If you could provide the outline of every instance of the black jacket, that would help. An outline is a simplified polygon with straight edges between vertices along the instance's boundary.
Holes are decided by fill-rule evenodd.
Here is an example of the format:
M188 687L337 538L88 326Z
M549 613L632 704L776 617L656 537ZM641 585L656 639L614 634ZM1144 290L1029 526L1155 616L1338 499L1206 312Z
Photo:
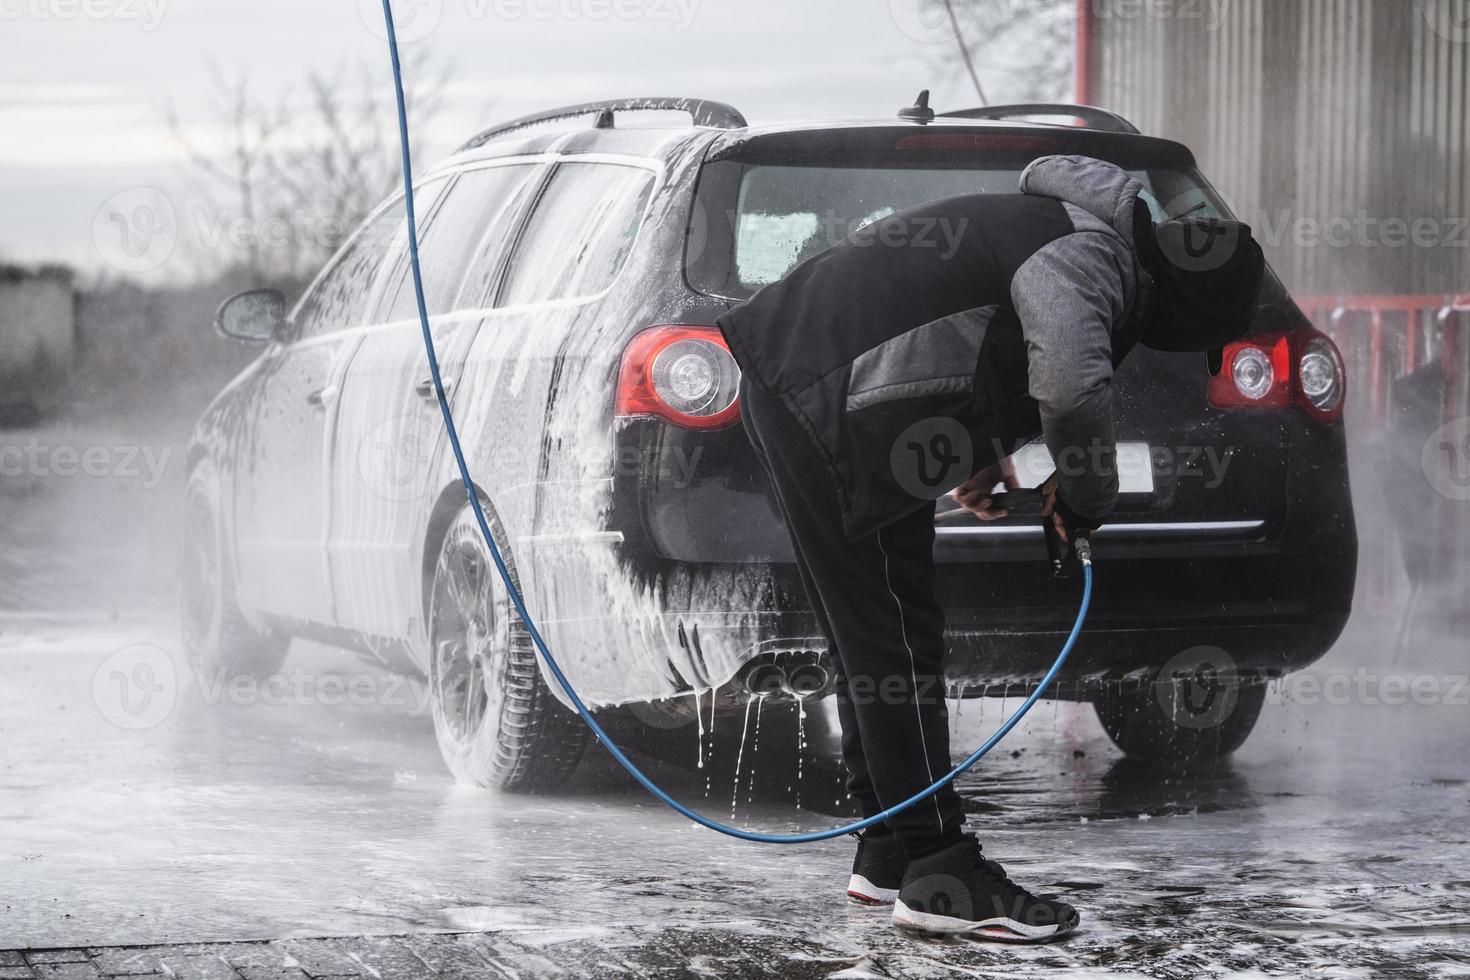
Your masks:
M1139 182L1114 165L1082 156L1038 159L1022 176L1020 194L969 196L940 201L887 216L799 266L717 321L746 380L779 400L805 430L836 483L849 536L869 533L931 501L1039 434L1044 437L1062 476L1059 499L1078 516L1101 519L1113 510L1116 494L1111 376L1142 330L1147 284L1134 242L1153 232Z

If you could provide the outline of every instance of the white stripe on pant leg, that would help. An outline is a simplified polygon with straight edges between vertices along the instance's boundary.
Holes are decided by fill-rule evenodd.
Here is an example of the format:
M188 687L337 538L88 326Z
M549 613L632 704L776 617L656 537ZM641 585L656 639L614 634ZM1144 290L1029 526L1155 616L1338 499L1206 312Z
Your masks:
M875 534L884 561L885 575L885 584L898 609L901 633L910 661L915 711L928 778L931 785L936 781L929 762L926 738L922 728L922 714L920 708L915 656L907 636L906 623L901 601L892 588L888 556L881 539L882 529ZM943 820L936 793L929 797L934 805L937 820L936 833L943 833Z

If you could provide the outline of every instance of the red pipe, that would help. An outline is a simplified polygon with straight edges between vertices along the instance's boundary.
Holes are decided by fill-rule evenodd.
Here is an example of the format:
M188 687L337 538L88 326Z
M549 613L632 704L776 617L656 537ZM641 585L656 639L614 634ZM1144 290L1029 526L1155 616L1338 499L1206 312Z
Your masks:
M1076 66L1076 104L1093 105L1095 101L1095 81L1094 60L1096 33L1096 19L1092 4L1094 0L1077 0Z
M1308 295L1293 297L1304 312L1323 311L1330 312L1340 307L1350 312L1366 312L1371 310L1408 312L1426 309L1437 311L1449 307L1457 311L1470 310L1470 293L1456 295L1436 294L1406 294Z
M1408 374L1418 369L1418 339L1419 317L1415 311L1406 311L1405 320L1405 341L1403 351L1401 370L1401 374Z

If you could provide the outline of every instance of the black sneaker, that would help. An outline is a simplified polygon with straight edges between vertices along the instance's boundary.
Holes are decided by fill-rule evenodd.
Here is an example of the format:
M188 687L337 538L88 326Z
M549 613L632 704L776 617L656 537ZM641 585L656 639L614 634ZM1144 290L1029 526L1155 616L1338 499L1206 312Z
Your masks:
M849 900L855 903L872 906L891 904L897 899L907 864L907 858L895 834L876 836L860 835L847 892Z
M1010 880L999 863L985 859L978 842L972 838L938 853L909 862L892 917L896 926L928 933L949 934L1009 942L1038 942L1064 935L1078 928L1079 915L1071 905L1038 898Z

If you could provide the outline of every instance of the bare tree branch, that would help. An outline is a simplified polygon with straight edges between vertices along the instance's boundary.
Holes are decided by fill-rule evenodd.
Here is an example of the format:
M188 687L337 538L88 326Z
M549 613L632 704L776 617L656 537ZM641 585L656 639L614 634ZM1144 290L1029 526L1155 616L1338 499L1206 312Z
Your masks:
M392 117L392 106L377 74L364 66L312 72L271 107L255 95L245 70L228 75L217 63L208 62L210 84L207 122L190 129L172 104L166 110L167 125L184 152L191 183L217 211L208 241L198 243L205 258L224 268L242 264L253 279L302 278L331 254L350 230L396 187L400 163L395 131L384 122ZM441 109L450 74L431 65L425 52L407 58L406 75L414 81L407 94L415 121L414 153L421 151L424 138ZM220 247L224 227L242 227L247 240Z
M989 102L974 66L959 22L955 12L952 0L944 0L944 5L949 18L957 46L982 106L988 106Z
M951 20L959 47L958 55L940 55L940 64L968 72L984 103L988 92L1004 101L1055 102L1064 100L1071 89L1075 60L1075 0L912 0L921 4L941 4ZM986 89L979 88L981 68L985 69L990 83ZM961 37L961 29L971 37L968 41Z

